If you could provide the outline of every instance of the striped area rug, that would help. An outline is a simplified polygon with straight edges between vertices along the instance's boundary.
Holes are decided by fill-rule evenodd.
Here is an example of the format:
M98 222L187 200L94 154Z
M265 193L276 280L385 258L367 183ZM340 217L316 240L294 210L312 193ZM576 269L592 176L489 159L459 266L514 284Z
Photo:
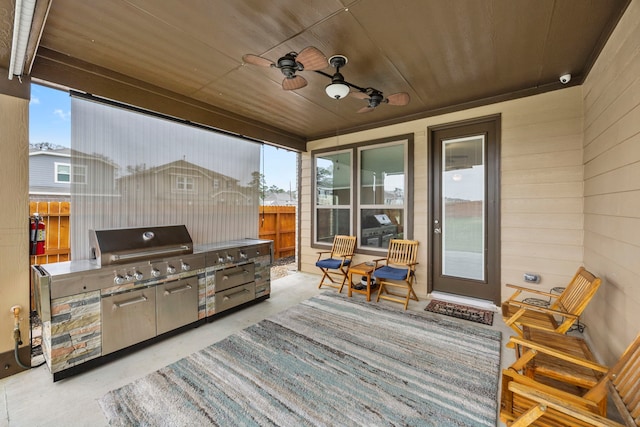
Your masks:
M399 425L422 426L496 426L497 395L501 340L500 332L470 323L452 320L426 312L410 312L345 297L336 293L324 293L301 303L132 383L108 393L99 401L110 424L117 426L200 426L209 425L232 426L354 426Z

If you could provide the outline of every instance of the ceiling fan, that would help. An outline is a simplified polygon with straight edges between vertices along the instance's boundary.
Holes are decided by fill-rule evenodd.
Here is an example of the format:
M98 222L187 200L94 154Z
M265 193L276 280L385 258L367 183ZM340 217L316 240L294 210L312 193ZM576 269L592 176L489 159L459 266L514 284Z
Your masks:
M296 72L305 70L312 71L322 70L328 66L328 61L324 54L317 48L311 46L305 48L298 53L294 52L290 52L278 59L276 63L263 57L251 54L245 54L242 58L245 63L259 66L276 68L280 69L285 77L282 83L283 90L294 90L302 88L307 85L307 80L301 76L297 75Z
M403 106L408 104L410 100L409 94L405 92L396 93L384 98L383 92L370 87L363 88L351 83L345 81L343 76L340 72L340 68L347 64L347 58L342 55L335 55L329 58L329 63L332 67L336 68L336 72L332 75L316 70L316 72L330 78L332 82L326 88L326 92L328 96L336 99L341 99L347 96L352 96L361 99L366 99L369 104L356 112L360 113L372 111L382 103L386 103L390 105ZM355 88L355 91L350 90Z
M371 112L382 103L398 106L403 106L408 104L410 100L409 94L405 92L394 93L385 98L382 92L372 88L366 88L364 91L350 92L350 96L352 96L361 99L366 99L369 104L356 112L360 113Z

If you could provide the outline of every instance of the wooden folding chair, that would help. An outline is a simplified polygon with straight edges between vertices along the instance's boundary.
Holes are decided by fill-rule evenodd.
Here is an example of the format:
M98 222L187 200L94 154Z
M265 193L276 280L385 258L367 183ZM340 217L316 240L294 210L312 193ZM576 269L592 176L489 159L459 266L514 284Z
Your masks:
M339 289L340 294L347 279L348 268L352 261L354 255L356 244L356 236L335 235L333 245L331 251L324 251L318 252L318 258L315 265L321 270L323 274L318 287L319 289L324 285L330 286Z
M523 326L561 333L566 333L577 320L595 294L601 283L601 279L588 272L584 267L580 267L571 281L560 295L528 288L507 284L507 286L516 289L515 293L507 300L502 303L502 313L504 321L511 328L521 337L523 336ZM517 300L523 292L549 298L551 305L547 308Z
M410 298L418 302L418 298L413 288L413 284L415 276L415 269L417 264L418 241L408 240L392 239L389 244L387 257L374 260L375 262L375 269L373 276L380 283L376 301L383 299L403 303L406 311ZM405 293L391 292L390 287L394 290L397 288L404 289Z
M532 343L527 343L518 338L512 338L520 344L535 348L535 353L543 353L563 361L575 364L582 367L602 372L603 376L596 384L581 395L572 394L551 385L547 385L519 373L519 366L529 361L517 362L509 368L503 370L500 415L501 421L510 426L620 426L624 425L607 418L606 403L608 397L613 401L625 425L629 427L640 427L640 333L611 369L585 359Z

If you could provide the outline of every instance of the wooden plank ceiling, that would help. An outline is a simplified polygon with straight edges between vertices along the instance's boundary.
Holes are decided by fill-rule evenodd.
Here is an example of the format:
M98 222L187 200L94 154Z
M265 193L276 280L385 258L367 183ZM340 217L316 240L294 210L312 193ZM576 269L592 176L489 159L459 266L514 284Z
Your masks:
M292 141L304 142L326 136L345 133L495 101L562 88L558 76L571 72L573 84L580 84L627 5L629 0L271 0L198 0L176 1L138 0L52 0L31 72L32 77L123 101L122 84L215 112L211 119L202 119L187 109L170 112L190 121L200 121L248 136L263 137L256 129L267 129L275 143L292 146ZM282 71L243 63L243 54L252 53L274 61L291 51L296 52L313 45L329 57L338 53L347 56L348 64L341 71L347 81L361 87L373 87L388 95L402 91L411 95L408 106L381 105L369 113L356 113L367 101L351 97L335 101L323 92L330 79L312 71L297 72L309 82L306 87L293 91L282 90ZM0 66L8 68L7 49L0 51ZM0 0L0 7L11 8L12 0ZM336 70L327 65L324 72L331 75ZM159 110L171 111L157 100ZM103 79L103 83L92 82L93 77Z

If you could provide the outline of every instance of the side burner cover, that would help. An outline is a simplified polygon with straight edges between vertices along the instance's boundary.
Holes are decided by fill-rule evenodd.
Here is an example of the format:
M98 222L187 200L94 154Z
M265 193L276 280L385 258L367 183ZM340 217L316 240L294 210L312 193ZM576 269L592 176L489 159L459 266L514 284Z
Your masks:
M185 225L177 225L173 226L164 226L132 228L89 230L90 258L95 261L101 266L146 260L151 260L168 256L173 256L193 253L193 243L190 235Z

